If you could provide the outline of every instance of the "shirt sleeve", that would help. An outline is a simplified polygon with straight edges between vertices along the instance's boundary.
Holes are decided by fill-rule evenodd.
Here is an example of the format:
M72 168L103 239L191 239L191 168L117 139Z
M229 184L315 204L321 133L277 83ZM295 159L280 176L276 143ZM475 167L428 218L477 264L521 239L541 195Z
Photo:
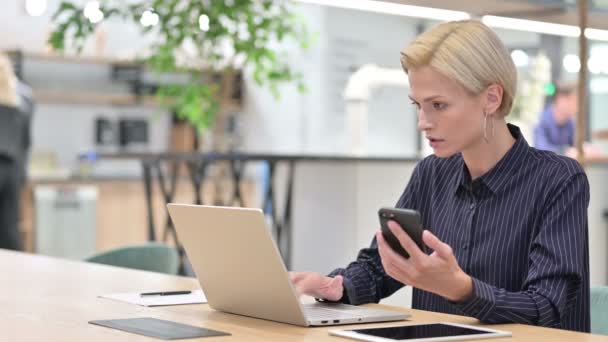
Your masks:
M551 151L557 153L562 153L563 146L555 144L550 140L549 135L549 130L546 126L540 123L534 128L534 145L537 149Z
M369 248L362 249L358 254L356 261L352 262L345 268L339 268L331 272L329 276L343 275L344 281L344 294L340 302L356 305L374 302L375 303L397 291L405 285L387 275L382 265L380 256L378 252L375 236ZM417 208L416 203L417 203L416 194L418 191L420 182L422 161L416 166L408 183L404 191L397 202L396 206L400 208Z
M474 294L472 298L462 303L454 303L465 315L473 316L486 323L520 323L559 328L562 315L573 307L573 303L582 290L584 277L588 277L588 233L587 210L589 199L589 187L586 175L578 172L565 182L561 186L550 199L543 213L543 220L532 241L528 274L520 292L511 292L491 285L474 278Z

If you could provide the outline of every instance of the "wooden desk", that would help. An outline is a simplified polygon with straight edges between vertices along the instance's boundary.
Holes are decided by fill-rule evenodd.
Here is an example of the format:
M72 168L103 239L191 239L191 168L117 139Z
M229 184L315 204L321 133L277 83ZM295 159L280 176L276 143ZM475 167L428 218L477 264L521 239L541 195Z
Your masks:
M329 327L305 328L218 312L211 309L206 304L148 308L96 297L101 294L117 292L128 292L185 289L196 289L198 285L195 279L104 266L0 250L0 272L2 276L0 296L0 334L2 341L59 341L64 342L81 341L161 341L155 339L88 324L89 320L143 317L153 317L228 332L233 336L191 340L186 341L350 341L343 338L328 336ZM513 331L513 338L496 339L490 341L607 341L608 337L520 325L496 325L496 329ZM445 321L472 324L478 324L471 318L413 310L405 310L412 313L412 323ZM378 326L384 324L369 324L357 326ZM407 324L403 322L383 325Z

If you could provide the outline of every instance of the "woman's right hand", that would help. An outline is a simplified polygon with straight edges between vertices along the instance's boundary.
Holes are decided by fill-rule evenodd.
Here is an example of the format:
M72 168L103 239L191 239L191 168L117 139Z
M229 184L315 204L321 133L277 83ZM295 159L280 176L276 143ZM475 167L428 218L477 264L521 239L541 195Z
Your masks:
M339 301L343 296L343 278L339 275L335 277L328 277L315 272L289 272L290 278L297 292L298 297L302 295L308 295L317 298L332 301Z

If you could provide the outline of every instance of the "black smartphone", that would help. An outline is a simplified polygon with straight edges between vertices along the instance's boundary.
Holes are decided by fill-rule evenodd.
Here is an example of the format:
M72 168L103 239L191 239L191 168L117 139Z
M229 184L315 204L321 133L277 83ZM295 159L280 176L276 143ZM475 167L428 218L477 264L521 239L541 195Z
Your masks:
M421 223L420 215L418 211L410 209L404 209L383 207L378 211L381 227L381 231L384 238L393 250L407 259L409 256L408 252L402 247L399 241L390 230L388 226L388 221L392 220L398 223L408 235L418 246L422 250L424 250L424 246L422 238L423 229Z

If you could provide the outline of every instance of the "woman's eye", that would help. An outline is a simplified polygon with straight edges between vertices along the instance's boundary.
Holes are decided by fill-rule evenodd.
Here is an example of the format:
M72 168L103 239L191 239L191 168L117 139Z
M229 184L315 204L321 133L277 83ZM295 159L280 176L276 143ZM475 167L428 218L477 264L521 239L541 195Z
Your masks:
M413 102L412 100L411 104L413 105L418 109L420 109L420 105L416 102Z
M438 102L434 102L433 104L433 108L436 110L440 110L445 109L446 105L446 104Z

